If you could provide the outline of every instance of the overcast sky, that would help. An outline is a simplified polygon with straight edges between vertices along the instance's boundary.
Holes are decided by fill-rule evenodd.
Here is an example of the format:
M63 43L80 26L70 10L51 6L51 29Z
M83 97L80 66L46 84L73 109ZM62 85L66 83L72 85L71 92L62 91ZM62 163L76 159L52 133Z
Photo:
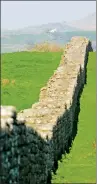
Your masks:
M37 2L33 1L2 1L1 4L1 28L4 29L17 29L22 28L28 26L43 24L50 22L55 22L70 21L80 19L88 15L89 14L96 12L96 1L35 1Z

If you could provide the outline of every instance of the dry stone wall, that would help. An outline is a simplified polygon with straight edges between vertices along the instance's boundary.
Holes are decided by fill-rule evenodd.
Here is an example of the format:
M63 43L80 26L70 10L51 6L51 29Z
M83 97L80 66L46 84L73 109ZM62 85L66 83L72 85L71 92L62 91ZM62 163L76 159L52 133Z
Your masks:
M68 144L72 141L75 115L77 107L77 102L79 97L80 91L83 87L86 79L86 68L88 57L89 50L92 52L91 43L88 39L81 37L73 37L70 42L66 45L62 59L59 66L52 76L49 80L46 86L41 89L40 93L39 102L33 104L31 108L23 110L17 114L16 109L11 106L1 106L1 116L0 139L0 184L47 184L47 180L49 175L54 168L54 164L58 159L61 154L68 148Z

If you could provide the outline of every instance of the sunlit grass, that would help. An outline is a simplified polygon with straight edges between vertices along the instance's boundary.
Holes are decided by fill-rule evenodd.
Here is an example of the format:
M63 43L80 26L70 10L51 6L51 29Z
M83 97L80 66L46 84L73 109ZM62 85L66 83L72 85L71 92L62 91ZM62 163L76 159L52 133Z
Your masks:
M2 57L1 66L1 104L4 105L12 105L16 106L18 110L20 110L31 107L33 103L34 103L39 100L38 99L40 91L40 88L44 86L53 73L56 68L57 70L57 66L59 65L62 53L63 52L46 52L42 53L36 52L15 52L17 53L12 53L2 54L1 59Z

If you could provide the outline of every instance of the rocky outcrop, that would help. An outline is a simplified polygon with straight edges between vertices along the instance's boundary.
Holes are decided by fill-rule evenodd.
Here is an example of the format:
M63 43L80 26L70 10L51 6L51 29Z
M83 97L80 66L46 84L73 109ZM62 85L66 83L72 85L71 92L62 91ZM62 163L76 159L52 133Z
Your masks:
M64 153L72 139L73 133L73 124L77 107L77 103L80 91L83 87L86 79L86 66L88 57L88 53L92 50L90 41L88 39L80 37L74 37L69 44L66 45L62 59L57 69L49 80L46 86L41 89L40 93L39 102L32 105L30 109L23 110L17 114L14 107L1 106L1 121L0 144L0 149L1 169L0 176L2 184L12 184L10 183L19 184L46 184L49 174L54 167L54 163L58 160L60 154Z

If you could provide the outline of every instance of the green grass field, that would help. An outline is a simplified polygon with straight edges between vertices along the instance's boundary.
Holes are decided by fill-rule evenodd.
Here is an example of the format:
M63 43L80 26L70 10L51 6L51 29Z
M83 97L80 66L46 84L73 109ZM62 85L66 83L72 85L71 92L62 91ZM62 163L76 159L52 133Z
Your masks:
M66 155L63 155L62 160L62 162L59 161L58 165L58 169L56 173L56 175L53 175L52 180L52 184L55 183L59 184L64 183L96 183L96 141L96 92L96 53L90 53L89 55L89 59L87 69L87 85L85 85L81 98L80 103L80 110L78 126L78 132L76 137L73 143L73 145L70 153L65 156Z
M96 131L96 77L96 53L90 53L89 58L87 69L87 84L84 89L81 97L80 104L80 108L81 110L79 116L78 128L78 132L73 144L70 154L63 155L61 163L59 160L59 166L56 175L53 175L52 180L52 184L55 183L92 183L96 181L96 151L95 147ZM62 53L38 53L19 52L21 53L16 53L2 54L2 60L1 67L2 65L1 74L2 85L1 92L2 93L1 100L1 105L12 105L16 106L18 110L19 110L31 107L32 104L37 101L39 96L40 88L44 86L59 64L61 57Z
M34 103L39 100L38 99L40 91L40 88L44 86L53 73L54 71L58 66L61 58L62 52L55 53L53 52L41 53L43 52L15 52L17 53L12 53L2 54L1 59L1 104L4 105L11 105L16 106L17 110L19 111L19 110L31 107L33 103Z

